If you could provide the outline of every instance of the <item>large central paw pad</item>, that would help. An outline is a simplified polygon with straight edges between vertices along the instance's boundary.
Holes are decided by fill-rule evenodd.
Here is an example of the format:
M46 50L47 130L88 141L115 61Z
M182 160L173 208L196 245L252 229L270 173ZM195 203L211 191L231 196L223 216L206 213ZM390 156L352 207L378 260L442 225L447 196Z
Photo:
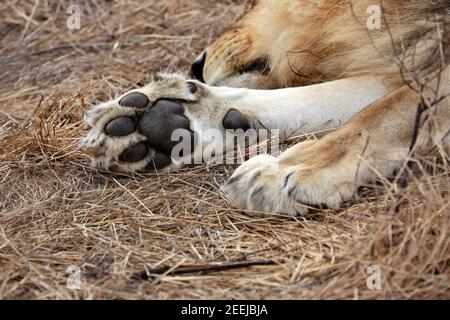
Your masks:
M172 141L172 133L176 130L185 130L184 136L190 137L190 149L194 151L196 135L190 127L190 121L186 115L186 111L183 103L195 101L196 85L177 78L168 81L164 81L156 86L153 84L125 95L115 100L98 105L86 114L86 121L90 129L87 136L81 142L82 147L94 150L95 156L93 166L113 171L132 172L151 172L165 168L176 167L171 156L172 150L180 141Z
M189 134L191 135L191 141L194 142L194 135L193 131L190 131L190 121L183 115L185 110L184 110L183 106L176 102L165 100L159 100L149 112L144 114L138 121L138 128L148 139L148 141L151 145L168 153L170 153L175 145L179 143L178 141L172 141L172 132L178 129L182 129L189 130Z

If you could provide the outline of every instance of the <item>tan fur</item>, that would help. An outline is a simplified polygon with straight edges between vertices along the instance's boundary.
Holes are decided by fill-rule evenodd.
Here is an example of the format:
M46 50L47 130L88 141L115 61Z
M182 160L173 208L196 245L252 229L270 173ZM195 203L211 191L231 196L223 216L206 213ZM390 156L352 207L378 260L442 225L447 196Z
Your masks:
M266 82L268 87L278 87L306 85L359 75L380 74L392 82L400 83L401 79L396 62L390 34L393 38L395 47L404 48L403 53L415 47L417 51L414 64L411 60L404 61L412 70L433 58L433 50L422 50L426 46L437 46L436 42L426 43L421 40L435 31L435 25L427 20L438 14L443 15L450 7L450 1L394 0L386 0L382 2L384 11L381 29L369 31L369 37L366 23L371 14L366 11L370 5L379 4L379 1L353 1L353 10L349 0L261 0L250 12L229 31L215 41L208 49L204 75L208 84L228 83L230 77L235 76L239 69L256 59L266 57L270 61L271 70ZM213 83L208 82L209 75L219 69L223 70L220 78L215 78Z
M367 10L372 1L355 1L351 6L347 0L317 0L313 1L293 0L270 1L263 0L238 24L242 31L251 34L253 46L251 52L247 48L245 57L252 60L256 57L267 57L272 69L268 76L255 74L251 86L263 82L259 79L266 77L267 88L305 85L363 75L378 75L400 89L365 109L342 128L318 141L297 144L277 158L262 155L254 158L240 166L223 188L238 207L263 212L272 212L293 215L306 214L309 205L326 205L337 209L342 202L351 198L359 186L377 178L383 178L389 175L407 160L416 119L416 111L422 97L408 86L401 86L411 73L419 72L421 80L449 60L448 34L438 37L436 25L429 22L430 16L448 18L450 0L441 2L388 0L382 2L384 8L382 29L370 31L366 28ZM418 140L417 148L436 145L446 148L450 145L448 134L450 127L450 100L448 96L432 109L427 110L429 131L422 130ZM223 75L222 80L215 75L215 81L236 85L246 85L247 78L240 79L233 67L221 68ZM447 66L440 81L441 95L450 93L450 70ZM225 66L227 59L216 52L211 59L206 60L205 79L208 79L208 70L213 69L217 58ZM428 88L422 95L426 102L434 96ZM402 78L399 68L398 58L402 60L406 79ZM436 88L439 80L435 79L429 85Z
M259 156L251 159L239 167L225 186L224 190L238 207L261 212L273 212L291 215L302 215L308 212L308 206L324 205L337 209L343 201L348 200L353 196L359 186L377 178L383 178L392 174L393 170L400 167L408 157L415 117L413 106L420 104L420 96L408 87L404 87L369 107L353 118L347 125L317 141L298 144L281 155L278 159L267 156ZM418 146L430 146L436 144L449 148L450 139L445 136L450 128L450 98L448 97L437 105L439 112L438 116L433 116L433 111L427 112L434 129L430 135L425 131L421 134ZM429 144L430 138L435 144ZM255 174L262 171L266 174Z

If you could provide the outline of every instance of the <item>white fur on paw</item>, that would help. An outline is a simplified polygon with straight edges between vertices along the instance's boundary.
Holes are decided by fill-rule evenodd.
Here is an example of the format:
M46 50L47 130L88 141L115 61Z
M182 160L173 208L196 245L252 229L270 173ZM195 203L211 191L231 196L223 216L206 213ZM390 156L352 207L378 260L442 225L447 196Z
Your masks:
M353 172L350 168L335 166L320 168L306 168L301 163L294 165L280 164L279 159L266 155L262 155L253 158L241 165L224 185L223 190L238 208L261 212L276 213L291 216L299 216L306 215L312 206L324 205L330 208L339 209L341 203L351 198L356 189L355 183L348 183L349 172Z
M222 188L238 208L264 213L277 213L292 216L304 215L308 213L307 207L298 202L290 193L289 186L286 185L286 179L296 171L291 167L280 168L278 159L268 155L260 155L251 159L240 166Z

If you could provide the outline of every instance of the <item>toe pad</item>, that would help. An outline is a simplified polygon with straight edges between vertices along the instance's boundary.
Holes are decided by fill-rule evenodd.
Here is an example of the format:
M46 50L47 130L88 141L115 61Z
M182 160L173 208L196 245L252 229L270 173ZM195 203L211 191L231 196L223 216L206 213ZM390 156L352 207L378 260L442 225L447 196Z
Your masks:
M138 144L133 146L129 148L122 152L122 153L119 157L120 160L126 162L133 163L138 162L142 160L147 156L148 152L148 148L144 143L140 143Z
M245 131L249 129L250 128L250 124L248 119L239 111L235 109L231 109L225 116L223 120L223 125L225 129L231 129L236 130L241 129Z
M157 170L163 169L171 164L171 160L169 156L163 153L157 152L156 152L153 159L147 166L144 170L144 172L154 172Z
M140 93L135 92L127 95L120 100L119 105L123 107L132 107L141 109L142 108L146 108L149 104L149 100L145 95Z
M126 136L127 135L131 134L136 131L136 126L134 120L129 117L119 117L115 119L114 119L107 124L105 128L105 133L111 136L118 137Z

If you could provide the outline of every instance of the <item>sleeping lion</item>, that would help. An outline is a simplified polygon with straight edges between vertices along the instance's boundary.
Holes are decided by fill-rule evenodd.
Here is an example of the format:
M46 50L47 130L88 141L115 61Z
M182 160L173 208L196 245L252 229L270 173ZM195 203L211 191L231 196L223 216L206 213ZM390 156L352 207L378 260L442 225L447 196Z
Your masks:
M321 206L336 208L353 196L359 187L373 180L387 177L406 163L412 151L429 146L446 153L450 144L450 32L449 28L450 0L385 0L381 2L360 0L353 3L348 0L260 0L235 24L201 53L192 66L192 80L176 74L157 74L152 83L92 108L86 115L89 132L82 142L83 147L95 150L95 167L118 172L146 172L180 168L199 155L202 162L208 162L216 153L204 153L206 148L220 150L228 145L219 139L211 139L211 129L221 135L245 135L247 131L260 129L277 130L281 138L327 132L318 138L305 139L277 156L261 154L251 158L238 167L223 187L224 191L238 208L264 213L278 213L293 216L307 214L310 207ZM179 140L173 134L181 131L189 147L179 152ZM421 122L426 122L428 130L416 131ZM419 105L424 113L418 116Z

